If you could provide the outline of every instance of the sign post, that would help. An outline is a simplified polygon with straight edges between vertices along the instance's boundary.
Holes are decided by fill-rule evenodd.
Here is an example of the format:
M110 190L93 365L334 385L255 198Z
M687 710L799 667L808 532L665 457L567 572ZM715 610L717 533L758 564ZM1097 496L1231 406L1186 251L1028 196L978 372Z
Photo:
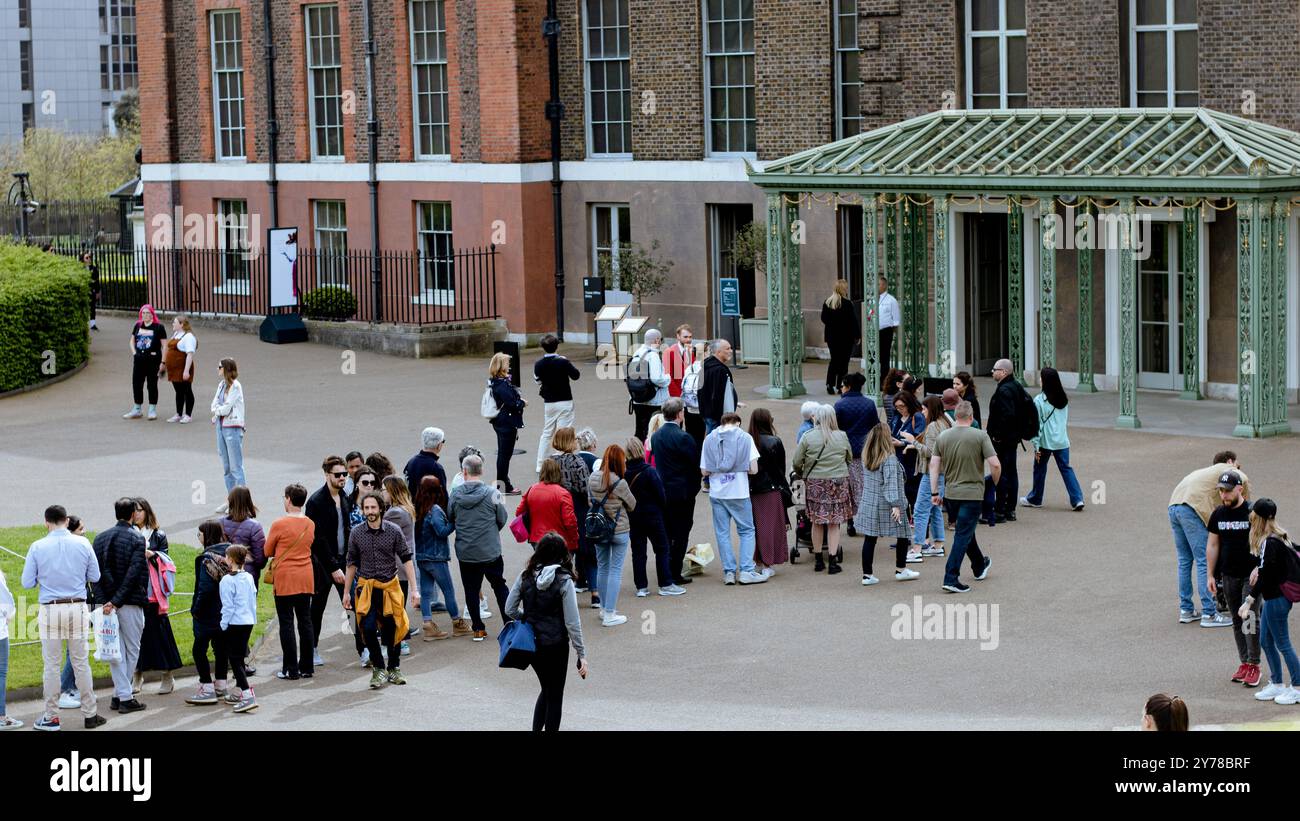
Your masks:
M739 349L740 344L739 333L739 320L742 315L740 305L740 282L738 278L728 277L719 278L719 292L720 316L735 318L731 325L731 342L734 348ZM738 369L745 367L738 356L734 367Z

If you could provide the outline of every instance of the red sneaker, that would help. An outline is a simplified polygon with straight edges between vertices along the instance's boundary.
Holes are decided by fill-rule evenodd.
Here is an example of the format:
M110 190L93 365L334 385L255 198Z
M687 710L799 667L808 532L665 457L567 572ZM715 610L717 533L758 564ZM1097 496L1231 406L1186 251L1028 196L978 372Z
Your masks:
M1240 683L1244 680L1245 676L1249 669L1250 665L1245 663L1242 663L1233 675L1231 681Z
M1245 676L1242 680L1243 686L1252 687L1258 686L1261 678L1261 669L1259 664L1250 664L1245 666L1248 668Z

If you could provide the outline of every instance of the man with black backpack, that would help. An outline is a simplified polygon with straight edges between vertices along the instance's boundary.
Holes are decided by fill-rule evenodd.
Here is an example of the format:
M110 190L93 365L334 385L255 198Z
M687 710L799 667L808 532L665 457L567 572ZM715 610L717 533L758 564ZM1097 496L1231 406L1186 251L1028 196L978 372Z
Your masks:
M1031 439L1038 435L1038 415L1032 400L1021 384L1014 378L1012 361L1002 358L995 363L992 374L998 385L990 402L989 418L986 431L993 443L998 460L1002 467L1000 480L996 485L995 513L997 522L1016 520L1015 509L1018 495L1017 449L1023 439Z
M650 418L659 411L668 397L668 389L671 379L663 367L660 351L662 344L662 333L653 327L645 332L643 344L629 360L626 382L630 397L630 411L635 414L635 437L643 442L647 439Z

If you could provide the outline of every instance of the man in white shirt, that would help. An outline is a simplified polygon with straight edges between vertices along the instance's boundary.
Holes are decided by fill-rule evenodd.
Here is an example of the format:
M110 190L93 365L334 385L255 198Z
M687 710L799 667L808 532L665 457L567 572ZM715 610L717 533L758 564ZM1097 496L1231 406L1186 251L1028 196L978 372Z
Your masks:
M879 341L881 372L882 376L888 373L891 368L891 351L896 332L901 323L901 313L898 301L894 296L888 293L888 283L886 277L881 275L878 282L878 295Z
M720 424L707 436L701 452L701 473L707 479L715 533L724 573L724 584L729 585L736 583L737 561L732 549L731 526L734 520L740 541L739 580L741 584L754 584L766 582L772 573L766 567L763 573L756 572L754 559L756 539L749 489L748 474L757 474L759 453L753 438L740 428L741 418L735 412L727 412L721 417Z

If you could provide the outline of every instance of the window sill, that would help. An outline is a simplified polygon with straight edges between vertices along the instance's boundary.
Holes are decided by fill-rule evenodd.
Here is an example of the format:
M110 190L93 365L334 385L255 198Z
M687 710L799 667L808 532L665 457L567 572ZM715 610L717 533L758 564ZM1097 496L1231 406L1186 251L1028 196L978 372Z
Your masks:
M213 293L219 295L250 296L250 284L246 282L232 282L221 286L213 288Z
M448 164L452 162L451 154L444 155L415 156L415 162L438 164Z
M415 305L447 307L454 307L455 303L455 295L454 291L426 291L421 294L411 298L411 303Z

